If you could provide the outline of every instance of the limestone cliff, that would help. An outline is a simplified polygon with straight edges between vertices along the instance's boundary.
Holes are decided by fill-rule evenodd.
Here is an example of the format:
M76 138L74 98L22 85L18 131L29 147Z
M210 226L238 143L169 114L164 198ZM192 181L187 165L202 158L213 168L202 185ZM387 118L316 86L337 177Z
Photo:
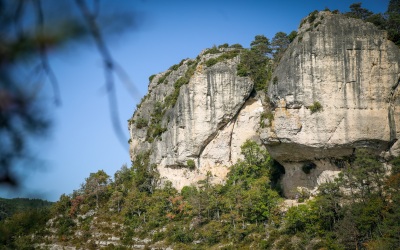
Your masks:
M239 77L236 71L241 52L233 48L204 50L195 60L188 59L164 72L151 77L149 92L138 107L130 122L129 128L131 136L131 158L143 152L150 152L150 162L156 164L161 177L172 182L173 186L179 189L186 185L194 184L211 172L214 183L223 181L231 165L240 157L240 147L246 139L252 139L263 143L273 158L284 166L285 173L281 180L286 197L296 196L298 186L312 190L320 183L335 176L357 147L368 147L375 153L389 158L399 154L400 118L399 107L400 49L387 39L387 35L372 24L328 12L313 13L302 21L296 38L287 49L273 73L266 99L263 93L254 94L253 83L248 77Z
M313 189L324 176L331 176L333 172L340 170L342 160L353 153L356 147L368 147L378 154L389 150L399 137L400 129L399 103L400 53L398 47L386 39L386 33L370 23L325 12L320 12L312 23L307 17L298 31L298 36L285 53L279 65L274 72L268 92L273 108L273 120L271 126L261 131L261 136L271 155L285 167L286 174L283 178L284 189L287 196L294 196L297 185ZM306 174L303 170L309 166L311 172Z
M235 163L240 153L240 147L245 140L256 136L259 115L262 111L261 102L250 97L253 90L253 82L247 77L239 77L236 73L236 68L239 61L238 50L226 48L227 49L214 50L204 50L196 60L185 60L166 71L153 77L149 86L149 93L144 99L135 113L130 123L131 141L131 157L150 149L150 162L156 164L161 177L172 182L173 186L179 189L205 178L208 171L212 173L214 182L221 182L225 178L229 166ZM213 59L217 60L220 56L224 56L224 60L220 60L213 65L210 65Z

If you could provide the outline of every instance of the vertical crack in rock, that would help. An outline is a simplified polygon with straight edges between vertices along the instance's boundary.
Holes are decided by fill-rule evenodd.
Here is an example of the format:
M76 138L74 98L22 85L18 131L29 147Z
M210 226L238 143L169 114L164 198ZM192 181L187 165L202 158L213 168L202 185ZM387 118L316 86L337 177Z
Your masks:
M394 144L397 139L396 136L396 132L395 113L395 101L396 97L395 95L400 84L400 77L397 81L397 82L392 88L390 95L388 113L388 117L390 132L390 141L389 148Z
M201 146L198 156L198 163L200 167L200 161L202 154L205 149L218 135L219 131L223 130L226 127L233 123L233 126L231 131L230 132L230 137L229 148L231 148L231 145L234 127L237 120L238 116L248 100L249 100L251 96L251 91L250 93L244 101L240 108L238 110L233 117L229 120L223 120L219 126L218 124L216 131L209 136L204 142ZM231 160L231 149L229 151L229 163Z
M233 124L232 129L230 133L229 146L229 154L228 161L231 162L232 152L232 142L233 134L238 117L238 116L242 110L247 101L250 97L250 95L243 104L235 115L232 120Z

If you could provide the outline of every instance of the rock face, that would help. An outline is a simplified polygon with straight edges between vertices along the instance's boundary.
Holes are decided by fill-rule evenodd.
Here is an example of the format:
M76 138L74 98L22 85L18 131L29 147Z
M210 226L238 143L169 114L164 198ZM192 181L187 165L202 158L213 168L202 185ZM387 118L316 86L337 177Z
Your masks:
M372 24L328 12L321 12L309 16L303 20L296 37L284 54L272 77L268 91L269 104L262 106L262 93L254 94L252 81L248 78L237 76L236 69L239 62L238 52L231 48L202 52L196 60L186 60L151 78L148 95L142 101L130 122L129 128L131 135L131 156L133 160L139 153L150 152L150 162L156 164L161 177L172 182L173 186L179 189L186 185L195 184L210 172L214 183L223 182L230 168L240 157L240 147L247 138L264 143L273 158L284 166L285 172L282 178L283 189L286 197L295 197L300 186L313 191L320 183L334 178L357 147L367 147L374 153L388 158L399 155L400 117L399 105L400 101L400 50L393 43L387 40L385 32L380 30ZM266 126L260 127L260 117L267 117L261 123ZM226 55L225 60L218 60L222 54Z
M215 183L223 181L228 171L228 167L237 161L239 156L241 144L247 139L257 135L259 114L262 110L261 102L249 97L253 89L253 82L247 77L239 77L236 73L236 68L239 60L237 56L208 67L204 64L211 58L216 58L225 52L233 51L231 49L226 49L214 54L207 54L205 50L196 61L190 60L185 61L166 72L156 75L150 83L148 95L137 110L133 117L130 125L131 139L131 155L133 159L135 155L151 149L150 162L156 164L161 177L172 182L173 186L179 189L186 185L194 184L199 180L204 179L209 170ZM162 133L155 138L148 137L155 116L162 116L158 120ZM178 92L176 103L170 107L166 104L175 91ZM182 77L186 77L187 83L177 88L177 82ZM147 126L137 126L140 119L148 122ZM194 72L188 74L192 68ZM164 83L159 80L165 78Z
M386 33L380 30L372 24L358 20L324 12L320 12L312 23L305 19L297 37L285 53L274 73L269 87L268 94L273 106L273 120L271 126L260 132L262 140L273 158L279 161L285 168L285 174L282 181L286 196L294 196L298 185L313 189L324 176L332 176L332 172L339 171L341 159L352 154L354 149L360 147L368 147L378 154L384 151L395 152L391 146L399 139L400 127L399 103L400 55L399 48L386 39ZM304 169L311 165L310 173L306 174Z

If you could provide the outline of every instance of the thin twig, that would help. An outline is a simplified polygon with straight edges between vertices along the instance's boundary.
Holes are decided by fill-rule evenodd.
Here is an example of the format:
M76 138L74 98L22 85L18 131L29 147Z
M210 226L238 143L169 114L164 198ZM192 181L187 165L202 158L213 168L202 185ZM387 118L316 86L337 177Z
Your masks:
M43 11L41 3L41 0L34 0L37 12L36 11L37 17L38 35L40 40L39 41L39 51L42 67L48 77L53 89L54 97L54 101L57 107L61 105L61 97L58 81L56 76L50 65L47 55L46 50L46 46L42 40L44 35L44 18Z
M127 89L130 94L134 99L139 100L141 99L141 95L140 95L138 90L132 82L130 78L123 68L119 65L116 62L114 65L114 70L117 76L122 83L124 83L125 88Z
M110 54L102 36L99 28L95 20L95 15L91 14L84 0L77 0L75 1L81 12L85 20L89 26L89 30L94 38L96 45L103 59L104 66L104 70L106 82L106 87L108 94L110 113L114 130L120 142L125 149L126 147L126 139L120 124L119 121L118 105L117 100L113 75L115 68L111 54Z

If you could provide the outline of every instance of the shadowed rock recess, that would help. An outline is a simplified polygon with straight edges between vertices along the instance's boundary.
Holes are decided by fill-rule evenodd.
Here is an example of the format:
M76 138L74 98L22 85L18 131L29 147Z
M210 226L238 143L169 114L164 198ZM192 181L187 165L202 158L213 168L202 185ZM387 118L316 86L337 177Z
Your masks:
M334 177L357 147L369 147L373 153L383 155L388 159L399 154L400 115L399 110L400 50L387 38L387 34L371 24L363 21L321 11L311 23L305 18L299 28L298 35L286 51L273 73L266 98L262 97L264 93L253 94L253 83L250 78L237 76L236 69L240 59L240 54L207 67L207 61L235 49L220 49L219 53L211 54L205 50L194 60L187 59L165 72L151 77L148 93L138 107L129 123L131 158L143 152L150 151L150 162L155 164L163 180L169 180L177 188L196 183L210 171L214 183L223 182L229 169L240 157L240 147L248 138L264 144L273 158L283 165L285 169L281 182L286 197L294 197L301 186L313 190L322 182ZM266 126L260 127L260 118L263 113L272 114L268 121L262 121ZM270 103L266 105L262 104L263 99L269 99Z

